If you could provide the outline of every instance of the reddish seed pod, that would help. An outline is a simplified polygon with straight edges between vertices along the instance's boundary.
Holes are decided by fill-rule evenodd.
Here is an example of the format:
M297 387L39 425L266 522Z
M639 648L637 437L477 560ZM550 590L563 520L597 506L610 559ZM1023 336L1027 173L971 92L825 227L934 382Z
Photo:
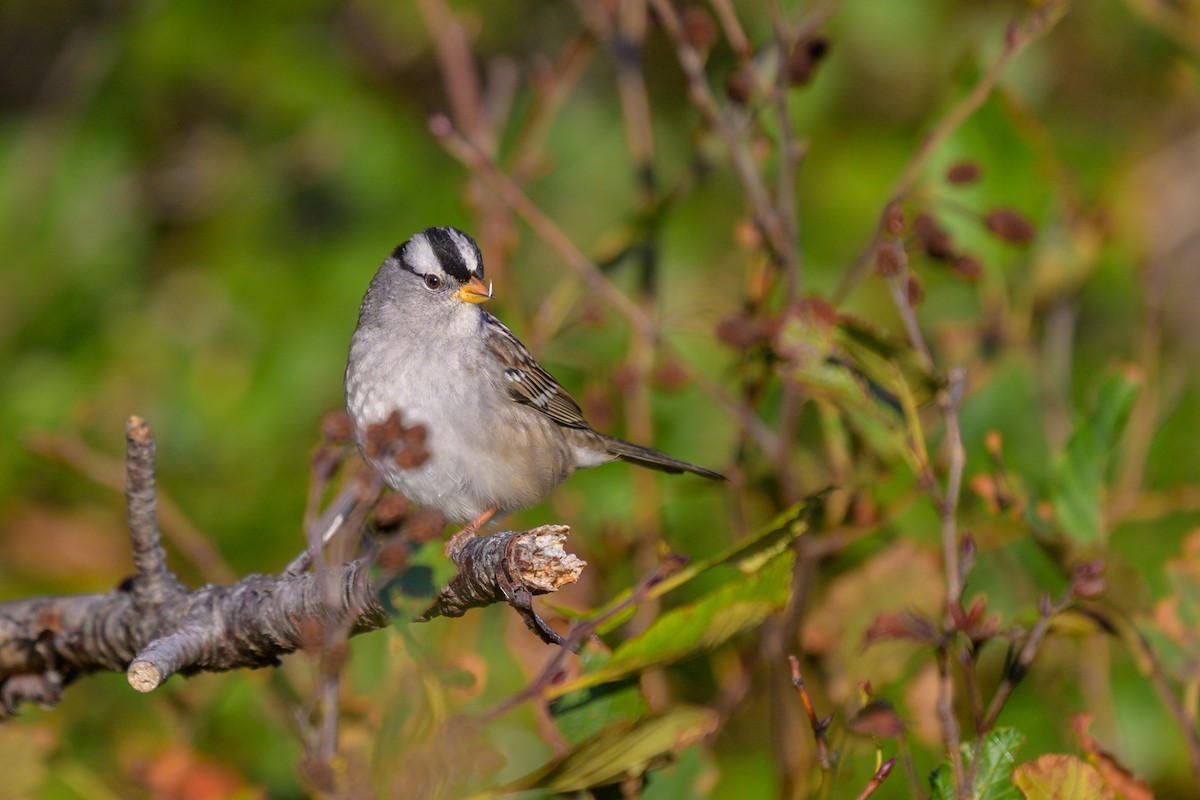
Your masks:
M914 219L913 230L926 253L932 258L942 260L950 258L954 255L952 242L948 234L930 214L922 212Z
M876 263L879 274L884 277L890 277L900 273L903 263L903 251L898 243L888 239L879 245L876 255Z
M321 429L322 437L331 444L344 444L350 442L354 436L353 426L348 415L345 411L333 411L326 414L321 421Z
M981 176L982 170L979 164L973 161L965 160L954 164L946 171L946 180L953 185L966 185L977 181Z
M382 529L391 529L396 527L407 517L411 510L411 503L401 494L385 494L376 504L374 510L376 525Z
M749 104L754 92L754 80L750 67L744 67L730 73L726 80L725 87L726 96L734 103L741 106Z
M716 331L717 338L724 343L738 349L746 349L766 341L770 338L773 332L771 324L766 320L736 314L726 318L719 322Z
M824 59L829 50L829 41L825 36L816 35L796 42L789 54L786 66L789 83L793 86L801 86L810 82L820 61Z
M882 218L883 222L883 229L890 235L896 237L903 235L905 227L905 220L903 208L899 202L890 202L885 208Z
M431 509L422 509L412 514L407 521L405 533L410 540L418 544L433 541L441 535L446 522L440 513Z
M716 25L707 10L698 6L690 6L682 12L682 25L685 38L692 47L702 52L707 52L717 40L718 32Z
M920 282L915 275L909 273L906 285L906 297L907 301L911 307L915 308L921 305L924 297L923 288Z
M985 222L987 229L1000 238L1016 245L1028 245L1036 235L1035 227L1021 214L1013 209L1000 208L990 211L985 218Z
M972 255L961 254L954 257L951 262L951 267L954 272L960 276L969 280L977 280L982 274L983 268L980 262Z

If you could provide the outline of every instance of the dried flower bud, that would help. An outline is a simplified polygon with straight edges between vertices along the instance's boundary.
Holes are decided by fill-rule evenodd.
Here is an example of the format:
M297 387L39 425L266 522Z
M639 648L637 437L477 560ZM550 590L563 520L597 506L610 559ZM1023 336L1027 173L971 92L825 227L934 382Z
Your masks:
M1076 565L1073 571L1071 588L1074 595L1081 599L1096 599L1104 594L1108 587L1107 582L1103 575L1105 566L1103 561L1095 560Z
M905 731L905 724L890 704L884 700L872 700L847 721L847 730L856 735L870 737L874 739L894 739L903 736Z
M725 83L726 96L735 104L742 106L749 104L754 94L755 82L751 67L743 67L729 74Z
M628 391L639 386L643 379L643 375L640 369L633 364L628 362L619 365L612 371L612 383L622 391Z
M924 297L923 288L920 282L915 275L909 273L906 285L906 298L909 305L914 308L920 306Z
M877 615L864 634L864 642L867 646L883 641L902 639L931 644L937 644L941 639L941 633L937 625L930 619L914 612L885 612Z
M977 553L977 545L973 536L968 533L963 536L960 552L960 572L965 575L970 570L974 563Z
M992 458L998 461L1002 458L1003 440L1002 434L998 431L993 429L988 431L985 435L985 447Z
M759 318L751 318L740 314L736 314L723 319L718 325L716 331L717 338L724 343L738 349L746 349L769 340L774 332L774 324L767 320Z
M384 495L375 505L374 512L376 525L381 529L388 530L398 527L408 515L411 509L411 505L407 498L402 495L393 493Z
M682 12L682 25L685 38L692 47L702 52L707 52L717 40L718 30L710 14L704 8L697 6L690 6Z
M402 572L406 567L412 554L412 548L406 536L396 535L387 538L377 554L376 562L383 571L394 575Z
M839 315L835 307L825 300L817 297L809 297L799 301L794 307L796 316L812 326L826 330L834 327L839 322Z
M905 220L903 208L901 204L897 202L890 202L885 208L882 216L883 228L890 236L897 237L903 235L905 227Z
M801 86L806 84L811 80L817 66L829 52L829 41L825 36L816 35L811 37L797 41L789 54L786 66L789 83L793 86Z
M592 295L585 295L580 302L579 316L580 322L586 326L595 327L602 327L605 325L607 314L605 306L601 303Z
M930 214L924 212L917 215L913 223L913 229L923 249L932 259L947 259L954 255L952 242L948 234Z
M869 494L865 493L856 495L853 499L849 517L853 524L858 525L865 525L877 521L878 517L878 510L874 498Z
M951 269L958 275L968 280L976 280L981 276L983 269L982 264L973 256L965 254L958 254L951 261Z
M446 524L444 517L437 510L427 509L422 509L411 515L406 524L405 533L408 539L415 543L420 544L435 540L440 537Z
M598 430L604 430L613 426L615 415L613 404L606 387L597 382L589 382L578 398L588 420L596 420L591 424Z
M353 426L349 417L345 411L331 411L324 415L321 421L321 434L323 439L330 444L347 444L353 439Z
M734 224L733 232L734 240L737 245L743 249L752 251L757 250L763 246L762 236L760 231L756 225L751 221L746 219L741 219Z
M892 240L886 240L879 245L876 254L876 264L878 272L881 276L890 277L900 273L904 262L904 254L899 244Z
M329 481L343 461L345 451L342 446L323 444L316 451L312 457L310 464L313 478L319 481Z
M981 176L982 170L979 164L973 161L965 160L954 163L946 172L946 180L953 185L965 185L976 182Z
M984 503L988 513L995 515L1001 512L999 500L1000 488L993 475L979 474L972 477L967 485L971 492L980 498Z
M689 385L690 379L687 371L677 359L666 357L655 368L653 378L656 386L668 392L678 391Z
M1017 245L1027 245L1032 241L1036 234L1034 227L1023 215L1012 209L1001 208L993 210L986 215L985 222L987 229L1000 238Z
M418 466L428 459L429 455L426 445L426 428L422 425L404 426L399 410L394 412L383 422L371 424L367 429L364 446L364 453L369 459L380 460L391 458L398 467L406 469Z

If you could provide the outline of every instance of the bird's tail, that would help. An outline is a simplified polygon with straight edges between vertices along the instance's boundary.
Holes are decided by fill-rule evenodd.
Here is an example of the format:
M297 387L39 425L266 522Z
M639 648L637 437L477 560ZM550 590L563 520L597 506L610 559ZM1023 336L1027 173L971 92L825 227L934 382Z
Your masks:
M714 480L725 480L725 476L713 471L672 457L662 452L618 439L605 436L604 441L607 451L617 458L645 467L669 473L690 472Z

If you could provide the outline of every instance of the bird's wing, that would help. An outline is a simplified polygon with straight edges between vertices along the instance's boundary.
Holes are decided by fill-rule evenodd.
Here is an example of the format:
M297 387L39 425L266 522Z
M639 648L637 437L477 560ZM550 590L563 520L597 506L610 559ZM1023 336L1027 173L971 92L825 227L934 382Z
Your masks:
M578 404L554 378L540 366L519 339L500 321L490 314L486 318L486 342L490 350L500 364L510 397L514 401L530 407L562 426L580 429L590 429Z

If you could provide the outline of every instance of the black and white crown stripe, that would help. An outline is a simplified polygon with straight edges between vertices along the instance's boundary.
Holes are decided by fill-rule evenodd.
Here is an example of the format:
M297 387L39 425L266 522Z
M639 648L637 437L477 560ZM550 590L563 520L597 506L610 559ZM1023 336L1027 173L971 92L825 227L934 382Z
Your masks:
M481 253L475 241L468 235L457 229L448 227L433 227L416 234L393 251L392 255L404 269L422 276L432 271L440 271L461 283L467 283L473 276L483 280L484 270Z

